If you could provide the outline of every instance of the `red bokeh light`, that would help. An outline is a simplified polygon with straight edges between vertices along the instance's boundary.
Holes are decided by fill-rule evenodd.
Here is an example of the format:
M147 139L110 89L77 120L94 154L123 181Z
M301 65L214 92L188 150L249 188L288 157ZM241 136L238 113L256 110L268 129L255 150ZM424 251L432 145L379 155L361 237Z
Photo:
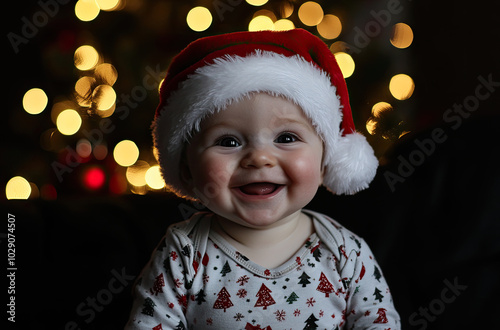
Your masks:
M87 169L84 174L83 181L84 185L88 188L93 190L97 190L99 189L104 185L106 178L104 171L101 168L97 167L94 167Z

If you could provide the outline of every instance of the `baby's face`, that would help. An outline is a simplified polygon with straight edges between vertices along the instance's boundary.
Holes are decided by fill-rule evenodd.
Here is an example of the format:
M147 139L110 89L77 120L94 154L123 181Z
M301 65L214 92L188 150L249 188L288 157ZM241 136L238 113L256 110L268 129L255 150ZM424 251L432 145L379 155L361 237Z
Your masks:
M298 106L288 100L263 93L258 93L232 104L225 109L203 120L200 132L194 136L186 150L187 167L184 171L184 179L190 189L207 207L220 216L252 228L263 228L299 211L314 197L323 177L322 164L323 144L309 120Z

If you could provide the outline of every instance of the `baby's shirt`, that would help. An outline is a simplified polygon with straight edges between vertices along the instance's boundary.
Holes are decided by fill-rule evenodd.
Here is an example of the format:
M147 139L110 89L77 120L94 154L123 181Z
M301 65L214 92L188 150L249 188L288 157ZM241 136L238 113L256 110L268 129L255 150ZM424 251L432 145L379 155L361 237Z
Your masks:
M324 215L304 210L313 219L315 231L290 260L276 269L267 269L254 263L236 250L211 228L212 213L201 213L186 221L171 226L136 283L134 304L129 322L125 329L232 329L275 329L400 329L399 316L394 307L389 289L380 269L365 241Z

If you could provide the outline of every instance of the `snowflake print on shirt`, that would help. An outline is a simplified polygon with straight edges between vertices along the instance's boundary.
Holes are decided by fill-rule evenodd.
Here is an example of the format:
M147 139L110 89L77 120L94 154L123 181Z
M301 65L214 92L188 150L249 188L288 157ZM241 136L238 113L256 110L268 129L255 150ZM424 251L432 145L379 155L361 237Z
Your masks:
M276 315L276 319L280 322L284 321L286 316L286 312L283 310L277 310L277 311L273 313Z
M237 281L237 282L240 286L244 286L249 281L249 277L246 275L239 277Z
M247 291L244 289L239 289L236 295L240 298L245 298L247 295Z

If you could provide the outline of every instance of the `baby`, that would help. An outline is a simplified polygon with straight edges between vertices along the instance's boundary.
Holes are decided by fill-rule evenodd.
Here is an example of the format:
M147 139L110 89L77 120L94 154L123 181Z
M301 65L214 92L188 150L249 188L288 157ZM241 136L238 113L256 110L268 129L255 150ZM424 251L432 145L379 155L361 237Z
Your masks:
M400 321L382 273L365 241L323 214L303 209L314 197L319 186L323 185L336 194L352 194L367 187L374 177L378 163L368 142L354 129L345 82L333 55L322 41L304 30L297 29L284 32L241 32L199 39L191 44L173 60L160 91L161 98L154 124L154 138L165 183L179 196L202 203L211 211L198 213L188 220L171 226L137 281L133 308L127 329L400 329Z

